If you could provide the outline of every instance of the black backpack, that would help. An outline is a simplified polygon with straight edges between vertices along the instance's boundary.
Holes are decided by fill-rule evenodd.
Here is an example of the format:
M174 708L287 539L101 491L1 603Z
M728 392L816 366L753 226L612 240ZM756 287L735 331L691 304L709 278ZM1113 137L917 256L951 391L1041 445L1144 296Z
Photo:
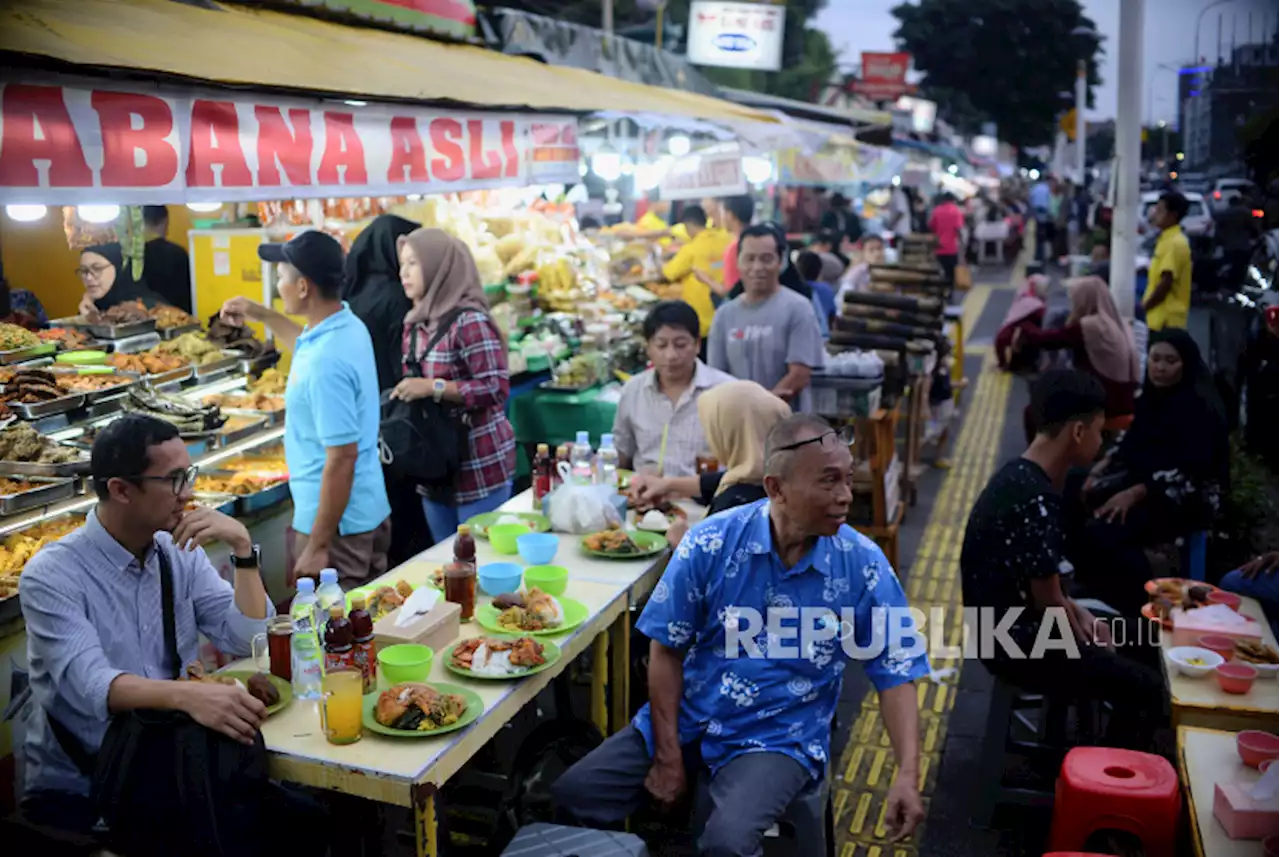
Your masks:
M469 427L464 414L456 415L450 412L457 406L427 398L409 402L389 399L391 390L382 392L379 453L382 464L398 479L425 488L432 496L449 493L467 450ZM443 318L423 354L428 354L448 331L462 310L458 310ZM405 361L405 377L423 378L417 359ZM415 326L412 337L410 354L415 357L418 331Z
M244 745L199 724L183 712L164 710L136 710L114 715L98 752L92 755L66 727L50 715L47 721L64 752L92 782L91 801L98 823L94 830L109 849L130 857L239 857L261 853L260 826L272 823L261 814L268 791L267 755L261 734L256 732L253 746ZM181 666L176 641L172 567L163 549L157 548L161 577L165 650L176 678Z

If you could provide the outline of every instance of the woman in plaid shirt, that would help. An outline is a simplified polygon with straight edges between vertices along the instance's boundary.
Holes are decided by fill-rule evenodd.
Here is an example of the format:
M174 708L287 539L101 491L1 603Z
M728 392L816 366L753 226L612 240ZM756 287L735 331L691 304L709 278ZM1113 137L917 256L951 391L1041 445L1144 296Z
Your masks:
M510 497L515 466L515 435L504 411L509 389L506 342L489 313L476 265L465 244L441 230L422 228L398 239L401 281L412 307L405 318L402 346L404 364L418 364L422 377L404 377L391 394L404 402L431 397L437 401L457 404L456 415L470 426L467 448L451 497L424 496L423 508L434 539L438 541L454 533L460 521L495 510ZM449 329L428 352L426 347L445 323Z

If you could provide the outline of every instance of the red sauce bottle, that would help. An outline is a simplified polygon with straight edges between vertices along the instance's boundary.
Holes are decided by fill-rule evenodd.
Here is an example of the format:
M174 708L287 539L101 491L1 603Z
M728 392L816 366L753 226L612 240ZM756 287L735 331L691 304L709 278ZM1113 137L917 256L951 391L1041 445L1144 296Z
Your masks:
M457 530L453 548L453 554L455 562L463 562L475 565L476 547L474 539L471 534L469 525L460 525Z
M326 623L324 637L324 668L326 673L336 669L354 668L353 636L351 623L343 613L343 605L339 604L330 607L330 617Z
M352 609L349 618L353 639L353 656L354 664L362 673L363 694L373 693L376 687L377 666L372 615L368 614L366 599L362 596L357 596L352 599Z
M552 475L554 468L554 463L551 458L548 445L540 442L537 446L537 451L532 465L533 487L533 502L535 512L542 512L542 500L552 491Z

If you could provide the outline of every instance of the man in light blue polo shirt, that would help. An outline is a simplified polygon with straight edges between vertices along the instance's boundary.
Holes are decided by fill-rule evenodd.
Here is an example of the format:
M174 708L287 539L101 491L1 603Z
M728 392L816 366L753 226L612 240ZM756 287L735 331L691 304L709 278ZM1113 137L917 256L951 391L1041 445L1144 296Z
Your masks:
M241 326L246 319L265 323L281 346L294 350L286 395L285 453L294 505L295 577L317 577L321 569L335 567L345 589L386 572L391 529L390 510L378 453L380 415L379 390L372 344L366 327L339 298L345 256L337 240L319 231L306 231L284 244L264 244L259 247L259 257L278 266L278 289L286 314L306 317L306 326L301 328L286 315L243 298L232 298L222 309L223 320Z

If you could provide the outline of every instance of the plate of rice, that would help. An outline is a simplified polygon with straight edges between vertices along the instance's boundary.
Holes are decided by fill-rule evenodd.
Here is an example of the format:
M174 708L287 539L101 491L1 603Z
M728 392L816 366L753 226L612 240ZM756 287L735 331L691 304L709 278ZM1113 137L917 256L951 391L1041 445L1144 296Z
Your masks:
M446 667L456 674L476 679L503 680L519 678L543 671L556 662L562 653L554 642L537 640L529 636L488 635L460 642L446 652Z
M362 706L362 724L366 729L383 735L415 738L430 737L461 729L477 719L484 710L484 703L474 691L458 686L440 683L429 684L414 682L397 684L379 694L371 693L364 696Z

